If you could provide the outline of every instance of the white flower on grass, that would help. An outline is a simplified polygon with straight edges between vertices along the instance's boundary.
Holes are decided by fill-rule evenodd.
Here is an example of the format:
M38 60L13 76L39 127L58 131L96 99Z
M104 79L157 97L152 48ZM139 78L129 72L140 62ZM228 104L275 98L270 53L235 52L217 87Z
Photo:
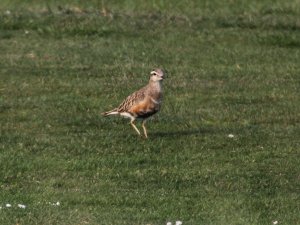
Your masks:
M274 225L278 224L278 221L273 221L273 223Z
M26 205L20 204L18 204L18 207L24 209L26 208Z
M172 225L172 223L171 222L167 222L167 224L165 225Z
M228 137L230 138L234 138L234 135L233 134L229 134Z
M12 207L12 205L8 203L6 205L7 209L8 208Z
M11 13L11 11L10 10L6 10L5 13L5 15L10 15Z
M59 201L55 203L48 202L50 205L55 206L60 206L60 202Z
M182 221L176 221L176 225L182 225Z

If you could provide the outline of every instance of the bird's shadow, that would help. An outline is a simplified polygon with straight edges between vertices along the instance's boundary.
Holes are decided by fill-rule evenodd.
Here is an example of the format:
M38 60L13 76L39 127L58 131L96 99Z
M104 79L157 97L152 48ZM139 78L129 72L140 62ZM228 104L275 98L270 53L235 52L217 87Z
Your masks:
M192 128L194 129L189 129L173 131L161 131L155 132L155 131L150 133L149 135L154 138L165 137L176 137L189 136L193 136L191 135L197 136L201 135L210 134L218 132L218 131L212 128L211 129L207 128Z
M149 129L149 133L148 134L150 139L169 138L183 137L192 136L204 136L210 134L216 134L222 132L220 128L212 126L204 127L194 127L182 129L172 130L161 130L155 131L155 128ZM127 136L136 135L135 131L133 130L127 121L122 120L115 118L110 120L101 120L100 127L105 127L105 129L111 130L112 127L116 126L118 130L127 129L132 131L128 132L122 134L127 137ZM139 126L137 127L141 129ZM98 125L96 126L99 126L99 122ZM123 125L120 127L118 126Z

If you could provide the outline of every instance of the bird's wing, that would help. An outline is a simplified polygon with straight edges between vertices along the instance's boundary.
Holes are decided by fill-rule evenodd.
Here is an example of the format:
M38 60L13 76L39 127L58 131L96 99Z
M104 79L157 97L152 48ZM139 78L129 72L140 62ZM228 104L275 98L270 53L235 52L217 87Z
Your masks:
M138 91L135 92L129 96L122 102L118 108L118 112L125 112L129 110L130 108L144 100L146 96L145 95L145 88L143 88Z

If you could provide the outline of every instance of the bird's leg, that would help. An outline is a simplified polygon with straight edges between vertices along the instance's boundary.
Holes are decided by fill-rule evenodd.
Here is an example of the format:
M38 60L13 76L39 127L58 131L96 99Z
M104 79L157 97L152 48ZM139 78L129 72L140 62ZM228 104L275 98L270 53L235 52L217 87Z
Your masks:
M138 134L140 137L141 135L141 134L137 127L136 127L134 123L134 119L133 118L130 122L131 125L135 130Z
M147 131L145 125L146 120L143 120L142 125L142 127L144 132L145 138L148 138Z

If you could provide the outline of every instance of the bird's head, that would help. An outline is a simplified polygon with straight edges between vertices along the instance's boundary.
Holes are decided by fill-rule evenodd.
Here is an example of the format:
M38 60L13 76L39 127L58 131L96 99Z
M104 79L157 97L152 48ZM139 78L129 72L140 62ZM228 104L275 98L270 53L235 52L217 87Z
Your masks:
M164 71L162 69L158 68L154 69L154 70L150 72L150 80L153 81L162 81L164 78Z

